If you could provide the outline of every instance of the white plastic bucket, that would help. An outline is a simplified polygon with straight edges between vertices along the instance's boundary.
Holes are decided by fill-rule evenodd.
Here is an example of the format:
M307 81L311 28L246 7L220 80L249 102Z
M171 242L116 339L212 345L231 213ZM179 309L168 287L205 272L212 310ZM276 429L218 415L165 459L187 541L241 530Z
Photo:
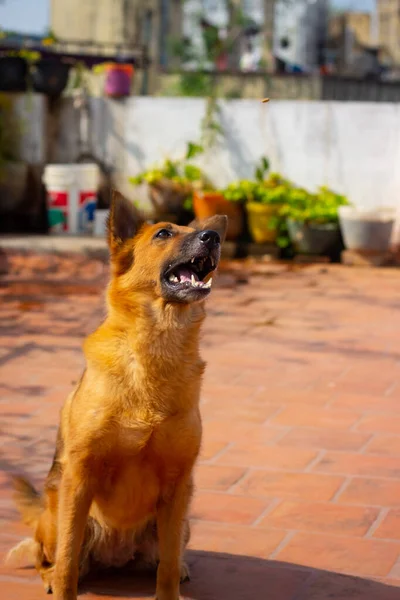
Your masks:
M43 180L46 187L49 216L50 232L55 233L80 234L92 234L93 230L99 180L100 173L97 164L87 164L46 165Z
M389 249L396 217L396 209L392 207L386 207L378 206L374 208L357 207L349 206L339 206L339 220L344 242L346 248L351 250L366 251L385 252Z

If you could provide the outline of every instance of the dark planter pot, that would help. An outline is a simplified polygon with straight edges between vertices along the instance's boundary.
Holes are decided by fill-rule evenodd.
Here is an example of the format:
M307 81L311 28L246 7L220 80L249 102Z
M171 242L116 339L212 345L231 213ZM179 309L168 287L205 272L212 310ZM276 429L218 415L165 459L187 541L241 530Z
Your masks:
M329 256L336 255L342 246L341 233L338 225L330 223L328 224L308 224L288 219L287 223L289 236L296 252L300 254L320 255Z
M20 57L14 56L5 56L0 58L0 91L5 92L24 92L27 88L27 84L28 66L26 60Z
M67 85L70 67L70 65L50 59L42 59L35 64L32 70L32 83L35 91L46 95L50 97L59 97Z

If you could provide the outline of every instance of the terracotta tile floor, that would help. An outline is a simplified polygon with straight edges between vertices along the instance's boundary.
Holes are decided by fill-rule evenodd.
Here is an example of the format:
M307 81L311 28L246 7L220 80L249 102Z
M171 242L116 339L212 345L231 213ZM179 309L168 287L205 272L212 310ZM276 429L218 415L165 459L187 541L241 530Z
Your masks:
M202 455L197 468L197 492L192 506L193 534L188 558L192 568L192 582L183 586L183 595L189 599L348 600L399 600L400 596L400 273L395 270L360 270L336 266L290 267L262 262L225 265L209 304L208 319L204 330L203 353L208 362L201 401L205 432ZM16 468L25 471L40 486L51 461L60 405L83 368L82 337L93 329L103 316L103 291L108 272L101 263L78 257L9 256L9 272L0 279L0 390L1 457L0 498L1 536L0 549L3 554L28 532L18 521L10 496L8 472ZM86 598L149 598L154 590L154 581L118 573L87 581L82 591ZM45 596L34 570L3 568L0 577L0 596L6 600L36 600Z

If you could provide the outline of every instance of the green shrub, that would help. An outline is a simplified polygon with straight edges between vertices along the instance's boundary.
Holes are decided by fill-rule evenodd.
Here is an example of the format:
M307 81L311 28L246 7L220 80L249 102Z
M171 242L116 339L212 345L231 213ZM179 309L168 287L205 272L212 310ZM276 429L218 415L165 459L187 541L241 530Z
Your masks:
M326 187L320 187L315 195L302 188L297 188L293 187L290 191L287 203L283 209L282 213L285 217L298 222L309 223L318 223L322 224L331 223L336 223L338 220L338 212L339 206L349 204L348 200L345 196L338 194Z

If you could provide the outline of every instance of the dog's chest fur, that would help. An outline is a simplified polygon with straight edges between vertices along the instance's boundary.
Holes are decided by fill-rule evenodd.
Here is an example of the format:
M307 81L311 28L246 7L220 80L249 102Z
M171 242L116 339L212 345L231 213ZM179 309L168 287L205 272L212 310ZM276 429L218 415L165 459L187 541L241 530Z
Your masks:
M168 496L184 473L190 472L199 452L201 437L201 420L198 406L201 380L204 364L198 353L198 324L173 329L172 341L169 333L155 339L154 331L144 335L144 327L140 328L141 334L132 341L127 335L110 334L110 329L106 324L91 336L85 346L87 370L74 397L64 406L63 417L66 454L63 459L68 461L82 452L85 469L92 479L94 492L90 514L92 518L90 549L93 560L104 565L117 566L127 563L140 549L137 537L142 528L155 519L158 503ZM157 545L151 542L145 553L147 557ZM166 342L168 351L162 350Z
M182 380L178 377L183 373L178 371L174 381L173 374L141 392L142 388L140 378L134 379L135 384L125 388L122 394L114 394L111 402L106 400L91 406L88 401L89 389L93 390L92 382L97 379L89 368L78 392L69 408L72 419L76 424L75 437L89 449L85 461L85 467L95 481L93 502L90 513L104 529L127 531L155 516L158 502L169 494L175 483L184 472L190 471L198 454L201 438L201 421L198 406L200 376L187 378L185 388L181 390ZM78 433L81 411L90 413L90 428ZM156 402L158 410L153 410ZM125 545L121 537L121 546Z

